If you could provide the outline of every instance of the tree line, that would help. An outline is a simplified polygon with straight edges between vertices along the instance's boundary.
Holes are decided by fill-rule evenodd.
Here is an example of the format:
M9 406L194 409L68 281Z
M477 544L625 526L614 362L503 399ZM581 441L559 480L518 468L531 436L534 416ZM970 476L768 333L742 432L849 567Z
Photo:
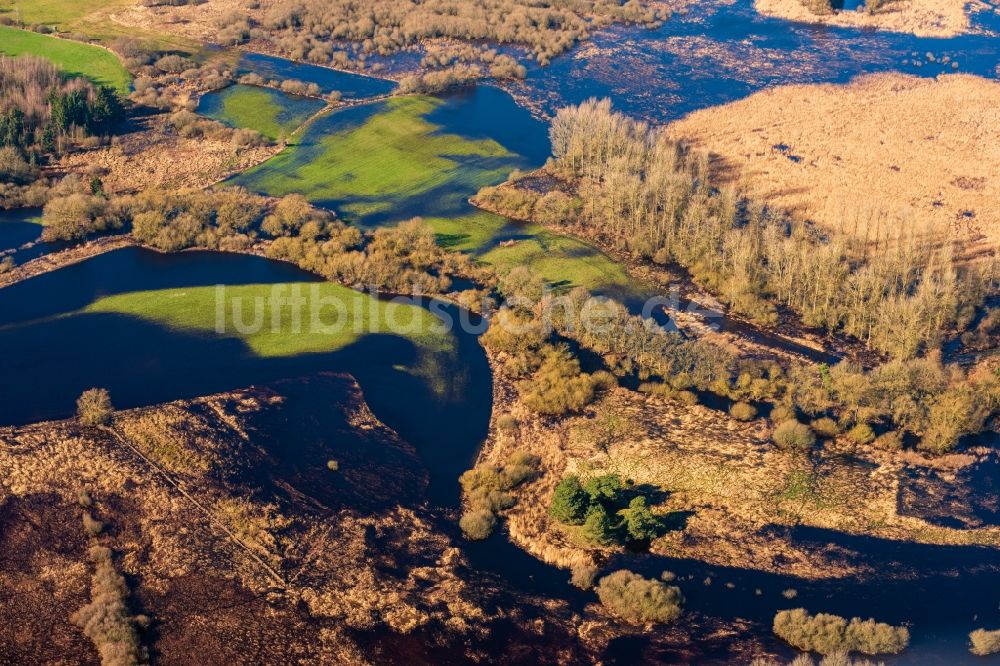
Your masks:
M99 137L111 134L125 121L125 110L115 91L105 86L95 86L83 78L66 76L46 59L23 55L15 58L0 56L0 146L16 151L25 162L33 165L47 155L63 152L88 137ZM6 176L13 170L7 166Z
M345 65L352 60L363 65L367 56L387 56L429 40L441 38L471 42L482 41L526 47L540 63L547 64L553 57L568 50L594 30L614 22L630 22L657 26L662 19L661 11L636 0L621 4L587 0L558 0L542 3L525 0L379 0L362 4L347 0L307 0L274 5L260 19L260 29L271 35L278 48L287 56L316 63Z
M906 221L876 218L854 233L823 229L792 219L761 202L745 198L733 188L714 188L709 179L707 155L689 151L662 131L612 110L609 101L592 101L560 110L551 124L553 155L547 170L564 181L570 193L539 194L512 187L484 190L479 196L489 207L525 218L573 225L587 235L601 237L632 256L661 264L676 263L686 267L697 282L719 296L733 310L763 324L775 324L781 306L796 312L807 325L850 334L875 350L901 358L910 358L938 346L947 333L961 331L972 321L976 308L997 286L997 259L962 266L953 260L955 246L947 229L924 229Z

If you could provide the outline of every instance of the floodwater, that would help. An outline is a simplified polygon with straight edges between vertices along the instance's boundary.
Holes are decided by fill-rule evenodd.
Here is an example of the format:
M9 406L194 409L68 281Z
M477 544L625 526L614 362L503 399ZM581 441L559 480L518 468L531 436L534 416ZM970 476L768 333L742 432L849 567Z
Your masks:
M291 267L264 259L203 252L166 255L127 248L0 290L0 346L17 352L0 359L0 423L22 423L71 415L76 395L93 385L108 387L120 408L206 394L328 369L355 374L375 415L415 445L431 475L430 501L451 509L458 505L457 475L470 465L486 432L492 400L492 383L487 362L474 336L459 334L456 374L466 381L458 401L443 403L404 366L415 358L412 343L392 336L370 336L339 352L274 359L259 359L238 339L178 331L124 316L74 313L98 297L123 291L197 285L270 283L316 279ZM612 28L511 88L517 98L543 114L593 96L608 96L627 113L661 122L704 107L736 100L763 88L790 83L845 82L860 74L894 70L925 76L958 71L996 77L1000 40L988 33L941 39L790 23L756 15L749 0L698 3L654 32L627 26ZM888 662L954 664L974 661L966 649L966 633L975 627L1000 627L997 590L1000 555L995 548L922 545L858 536L815 528L772 527L800 541L824 546L873 571L865 577L814 581L670 558L631 554L615 556L606 568L626 567L653 576L667 569L677 574L691 610L726 619L745 618L758 623L766 639L774 612L791 606L912 624L913 645L905 655ZM532 165L549 153L543 127L533 123L492 88L482 87L447 97L434 120L460 136L493 138ZM473 566L494 572L516 590L564 599L578 607L594 597L569 586L567 573L545 565L517 549L500 532L487 541L465 546ZM948 525L992 523L998 517L995 465L976 469L957 481L984 492L965 514L956 517L950 507L968 495L940 493L940 480L916 477L903 480L903 490L927 519ZM385 81L249 54L243 66L263 75L312 81L350 97L374 97L393 89ZM394 201L393 219L405 219L412 214L462 215L462 200L484 184L460 170L481 168L468 160L443 188ZM326 117L308 128L302 146L367 117L378 108L360 107ZM608 662L662 659L641 635L616 642ZM22 244L17 220L6 232L0 228L0 249ZM984 31L997 29L996 14L979 14L974 20ZM294 424L286 424L279 439L296 436ZM792 602L779 594L790 587L799 592ZM305 396L321 410L323 395ZM515 237L513 225L495 237Z
M255 73L267 79L275 79L279 81L290 79L317 84L323 93L340 92L344 99L357 100L381 96L391 93L396 87L396 83L389 80L303 63L299 63L282 58L255 53L244 53L237 68L237 74Z
M992 34L1000 30L1000 16L992 11L973 14L972 22L981 33L949 38L923 38L882 31L838 28L791 22L760 15L753 8L753 0L710 0L692 3L686 13L677 13L656 31L620 25L601 32L586 43L543 68L533 67L524 82L509 86L515 96L547 116L562 106L579 103L591 97L609 97L617 109L654 122L668 122L695 110L741 99L759 90L779 85L815 83L844 83L861 74L895 71L927 77L956 72L997 78L1000 61L1000 39Z

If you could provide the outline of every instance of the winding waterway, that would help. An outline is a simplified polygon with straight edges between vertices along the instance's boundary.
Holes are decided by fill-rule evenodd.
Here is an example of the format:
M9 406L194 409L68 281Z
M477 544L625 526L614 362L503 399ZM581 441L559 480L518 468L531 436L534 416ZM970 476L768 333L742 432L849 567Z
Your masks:
M16 424L69 416L79 392L94 385L108 387L121 409L192 397L324 370L348 371L357 378L374 413L416 447L430 472L429 500L438 507L455 508L458 503L457 475L469 466L486 434L492 399L492 378L483 352L473 333L455 332L455 367L444 369L446 380L462 376L463 386L444 400L407 368L418 354L411 341L394 336L372 334L336 351L263 359L239 339L210 333L185 331L124 315L82 312L87 305L112 294L163 289L316 281L315 277L284 264L255 257L204 252L167 255L128 247L0 290L0 345L15 352L0 357L0 423ZM984 34L942 39L795 24L756 15L749 0L699 3L654 31L623 27L612 28L511 88L518 97L543 113L594 96L610 96L621 110L657 121L669 120L695 109L731 101L763 88L788 83L843 82L861 73L894 70L926 75L955 71L997 76L998 38ZM996 589L1000 556L994 549L900 543L816 529L774 528L791 531L797 540L825 545L880 572L867 578L812 582L757 571L712 567L698 561L625 554L608 563L656 575L667 568L677 574L691 610L726 619L744 618L759 623L765 635L775 610L794 606L912 624L913 646L899 662L955 664L970 661L964 637L975 626L1000 626ZM569 586L567 574L536 561L498 534L485 542L465 545L473 566L492 572L518 590L567 600L578 608L594 597ZM443 106L435 119L451 127L461 126L471 112L486 116L489 122L465 126L471 139L483 133L533 162L547 150L533 128L528 142L491 107L492 93ZM250 65L278 77L298 78L361 97L384 94L389 86L301 69L306 66L255 56ZM475 192L455 190L456 184L472 185L459 174L440 189L404 199L398 218L420 213L428 202L460 208L432 211L444 217L466 215L463 198ZM0 221L0 252L24 245L39 229L25 219ZM650 652L647 637L617 641L609 661L667 658ZM358 110L324 119L304 142L336 129L339 122L362 122L371 112ZM518 234L516 225L491 230L481 253ZM997 16L983 14L974 19L982 28L996 28ZM793 603L779 594L789 587L799 592ZM467 159L468 169L482 169L482 164ZM324 396L315 394L316 408L322 410Z

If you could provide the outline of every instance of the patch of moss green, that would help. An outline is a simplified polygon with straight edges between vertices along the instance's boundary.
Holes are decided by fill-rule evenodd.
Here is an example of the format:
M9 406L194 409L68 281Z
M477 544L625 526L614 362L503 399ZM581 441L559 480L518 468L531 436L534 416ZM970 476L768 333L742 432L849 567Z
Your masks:
M336 210L345 220L367 227L393 224L419 215L433 227L441 244L455 251L469 252L503 270L526 264L559 288L582 287L626 298L640 290L621 266L589 244L530 225L518 227L515 243L499 247L496 241L510 224L505 218L474 208L467 199L484 186L502 182L513 169L530 167L526 159L490 138L462 136L454 129L433 122L433 112L448 102L431 96L399 97L385 102L348 109L317 118L305 131L301 140L272 159L238 176L234 183L274 196L300 192L313 202Z
M290 95L271 89L245 85L236 85L202 96L197 112L233 127L252 129L273 140L283 137L287 138L310 118L326 106L325 102L312 98Z

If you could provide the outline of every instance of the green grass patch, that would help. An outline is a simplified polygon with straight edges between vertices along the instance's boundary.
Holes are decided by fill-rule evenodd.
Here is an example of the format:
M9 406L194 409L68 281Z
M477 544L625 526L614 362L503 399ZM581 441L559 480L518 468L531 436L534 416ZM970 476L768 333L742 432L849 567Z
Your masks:
M519 266L528 266L535 272L541 275L558 289L568 289L582 287L611 296L627 298L639 290L639 286L631 280L622 266L594 247L577 239L553 233L535 225L525 225L520 229L522 237L512 245L504 247L496 247L481 255L481 259L503 271Z
M85 308L82 312L130 315L178 330L212 333L239 338L260 358L283 357L340 350L368 334L394 334L407 338L427 351L447 351L453 348L453 339L438 319L424 308L414 305L383 301L334 283L317 282L282 285L242 285L225 287L221 299L218 287L179 288L125 293L99 299ZM293 308L279 299L295 293L296 288L305 301L296 317Z
M98 84L110 86L123 95L128 95L131 83L131 76L114 53L99 47L0 25L0 53L12 56L28 54L46 58L70 75L85 77Z
M33 25L37 24L70 28L76 22L89 15L106 10L116 9L131 4L126 0L31 0L27 2L20 0L0 0L0 9L12 16L20 19L24 24Z
M488 139L469 139L446 131L425 117L445 102L434 97L402 97L373 105L352 108L316 119L305 132L301 140L264 164L250 170L236 179L238 184L276 196L297 192L316 203L336 209L344 218L368 226L399 221L419 214L431 217L455 217L468 212L467 197L486 184L500 181L523 161L495 141Z
M326 102L312 98L290 95L272 89L238 84L203 96L199 103L198 112L233 127L253 129L274 141L283 136L287 139L292 133L316 113L326 107Z
M621 266L589 244L548 232L536 225L523 225L516 230L517 243L499 248L495 240L510 229L506 218L474 208L467 200L483 186L503 181L512 170L533 166L524 158L490 137L492 128L438 113L453 111L450 100L423 96L410 96L343 110L316 118L304 131L300 140L277 156L237 177L234 183L275 197L300 192L314 203L334 209L347 221L371 228L420 216L434 228L440 243L450 249L472 253L504 270L525 264L559 287L570 288L578 286L625 298L639 291ZM447 116L462 127L445 126L436 120ZM495 121L502 122L504 114L500 113Z

